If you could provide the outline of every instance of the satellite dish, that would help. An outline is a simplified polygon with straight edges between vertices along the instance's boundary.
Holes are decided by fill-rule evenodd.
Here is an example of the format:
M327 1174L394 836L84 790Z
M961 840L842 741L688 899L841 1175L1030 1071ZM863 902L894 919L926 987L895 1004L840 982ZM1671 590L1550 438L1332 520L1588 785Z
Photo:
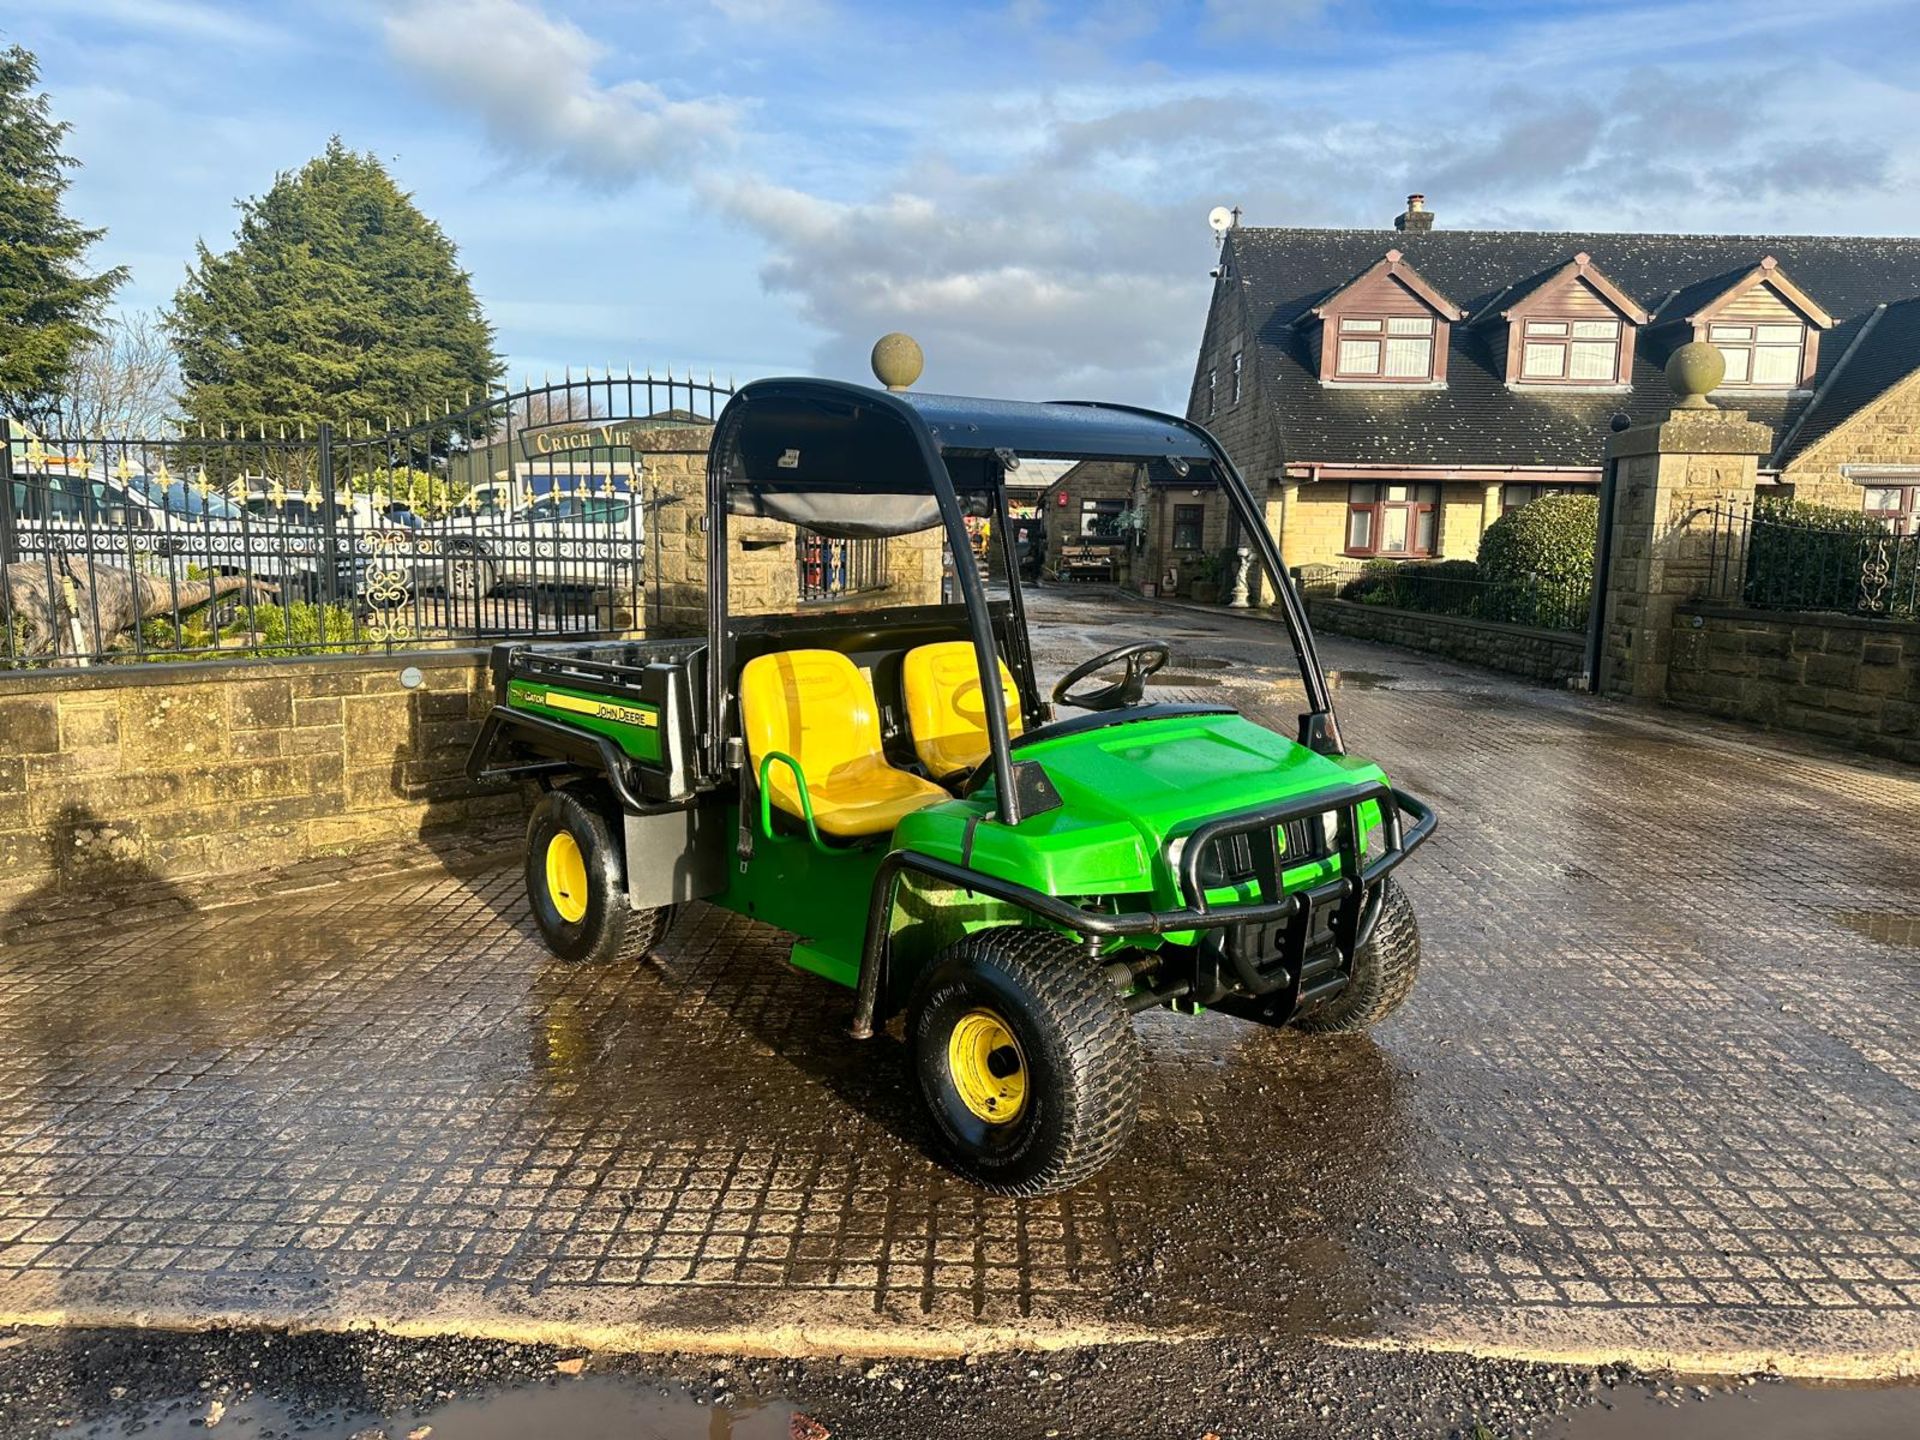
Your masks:
M1216 235L1223 235L1233 225L1233 212L1226 206L1216 206L1209 212L1208 219L1209 226Z

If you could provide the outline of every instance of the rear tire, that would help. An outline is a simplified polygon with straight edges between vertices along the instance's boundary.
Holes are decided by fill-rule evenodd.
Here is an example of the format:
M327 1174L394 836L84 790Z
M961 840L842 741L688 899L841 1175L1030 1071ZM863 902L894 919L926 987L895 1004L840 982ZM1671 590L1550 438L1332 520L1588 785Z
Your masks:
M1362 1032L1387 1017L1404 1002L1416 982L1420 957L1420 939L1413 906L1392 878L1386 878L1379 916L1366 943L1357 950L1348 986L1327 1003L1296 1020L1298 1030L1320 1034Z
M624 877L624 856L606 812L589 795L576 789L557 789L544 794L531 816L527 834L525 877L532 912L545 944L557 958L580 964L639 958L659 942L671 922L672 906L635 911L628 902Z
M1071 1188L1104 1167L1120 1151L1136 1119L1142 1058L1129 1011L1109 979L1069 941L1050 931L1009 927L976 933L949 946L919 978L908 1006L907 1033L918 1084L941 1153L952 1168L988 1190L1011 1195L1041 1195Z

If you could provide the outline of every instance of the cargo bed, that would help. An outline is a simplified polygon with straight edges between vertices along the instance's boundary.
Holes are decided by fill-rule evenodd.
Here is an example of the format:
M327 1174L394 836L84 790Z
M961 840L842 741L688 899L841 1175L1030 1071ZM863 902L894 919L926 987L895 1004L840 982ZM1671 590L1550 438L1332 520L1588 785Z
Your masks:
M496 699L469 759L468 772L475 778L499 777L534 778L582 769L601 770L625 809L632 811L686 803L698 789L698 754L695 710L704 675L707 644L694 638L626 641L495 645L488 661Z

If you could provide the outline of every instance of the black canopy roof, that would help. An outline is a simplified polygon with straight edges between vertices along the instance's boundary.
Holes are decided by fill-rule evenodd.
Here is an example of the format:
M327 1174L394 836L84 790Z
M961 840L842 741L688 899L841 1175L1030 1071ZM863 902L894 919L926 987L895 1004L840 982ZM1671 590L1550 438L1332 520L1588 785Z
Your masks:
M1147 410L1087 402L1030 402L935 395L905 394L898 397L918 414L937 444L945 454L983 454L1005 449L1026 457L1057 459L1130 459L1182 458L1191 462L1209 460L1212 454L1198 431L1184 420Z
M709 465L731 513L777 518L837 536L860 537L908 533L938 524L937 476L958 492L984 488L992 475L987 458L1005 454L1037 458L1167 460L1191 465L1212 463L1213 454L1203 433L1183 419L1128 407L1070 402L1031 402L889 392L843 382L809 379L769 379L745 385L725 407L716 425Z

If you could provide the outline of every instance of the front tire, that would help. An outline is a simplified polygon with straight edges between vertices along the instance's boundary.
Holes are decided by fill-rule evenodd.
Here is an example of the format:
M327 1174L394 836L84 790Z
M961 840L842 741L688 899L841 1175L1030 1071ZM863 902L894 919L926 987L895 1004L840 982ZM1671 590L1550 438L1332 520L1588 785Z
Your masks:
M527 833L525 876L532 912L544 942L555 957L580 964L637 958L658 943L671 919L671 906L637 911L629 905L624 879L624 857L606 813L590 797L570 788L547 791L533 811Z
M1004 928L977 933L949 946L919 978L908 1006L907 1031L917 1083L941 1153L952 1168L986 1189L1010 1195L1040 1195L1069 1189L1105 1166L1120 1151L1135 1121L1141 1080L1141 1054L1128 1010L1108 977L1067 940L1048 930Z
M1416 981L1420 958L1420 939L1413 906L1392 878L1386 878L1380 913L1367 941L1356 952L1349 984L1328 1003L1297 1019L1296 1028L1309 1033L1328 1034L1362 1032L1387 1017L1405 1001Z
M446 559L445 592L450 599L476 602L489 596L499 587L498 569L474 547L462 547L451 552Z

